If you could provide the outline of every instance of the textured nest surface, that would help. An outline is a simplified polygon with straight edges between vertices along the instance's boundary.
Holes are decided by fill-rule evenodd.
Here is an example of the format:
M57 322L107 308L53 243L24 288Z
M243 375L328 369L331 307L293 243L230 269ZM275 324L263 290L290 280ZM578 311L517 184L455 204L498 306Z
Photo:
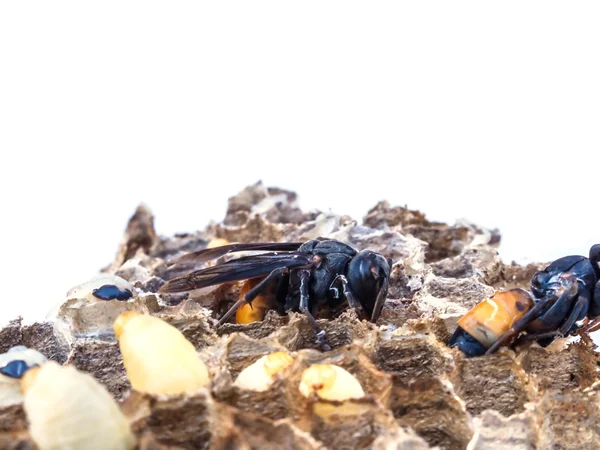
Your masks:
M279 189L265 188L260 182L230 199L225 220L199 232L159 238L154 231L152 214L142 205L131 218L114 262L104 270L128 280L137 288L135 297L127 301L65 301L47 322L24 325L17 318L0 331L0 353L17 344L37 349L49 358L93 374L120 401L143 449L184 448L242 449L312 449L323 448L424 449L437 446L444 449L536 449L599 448L600 444L598 357L591 345L560 340L545 349L534 343L514 350L505 349L491 356L468 359L445 344L458 319L473 306L501 289L516 287L528 288L531 275L543 265L520 266L503 264L495 248L501 240L498 232L466 223L450 225L428 221L422 213L380 202L359 222L349 217L315 211L303 212L295 205L296 194ZM165 263L176 255L205 248L215 237L234 242L307 240L321 236L345 241L360 250L370 248L394 260L388 301L377 324L358 320L352 311L341 311L319 319L334 350L324 353L316 349L314 331L302 315L293 313L283 318L270 311L264 321L246 325L228 324L217 330L215 319L239 297L240 284L232 284L175 295L155 294L164 282L178 275ZM209 388L193 395L177 397L152 397L131 391L111 325L116 316L127 309L153 314L176 326L193 343L208 366L213 380ZM298 394L301 371L312 363L335 363L357 376L368 396L343 405L347 413L324 418L314 414L311 401ZM294 351L295 363L265 393L241 390L232 383L240 371L262 356L278 350ZM26 417L20 404L0 408L0 448L20 449L35 448L28 437Z

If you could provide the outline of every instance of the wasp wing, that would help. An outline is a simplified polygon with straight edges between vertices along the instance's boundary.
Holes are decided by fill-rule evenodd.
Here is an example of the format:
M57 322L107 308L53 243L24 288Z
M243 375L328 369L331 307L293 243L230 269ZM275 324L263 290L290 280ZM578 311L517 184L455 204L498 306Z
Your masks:
M273 252L234 259L222 264L195 271L168 281L158 292L167 293L182 292L224 283L265 276L276 269L284 267L291 268L311 267L314 263L310 255L297 252L280 254Z
M289 243L241 243L200 250L195 252L188 253L174 259L170 263L170 265L178 264L201 264L221 257L230 253L244 251L268 251L272 252L279 251L285 251L292 252L297 250L303 243L294 242Z

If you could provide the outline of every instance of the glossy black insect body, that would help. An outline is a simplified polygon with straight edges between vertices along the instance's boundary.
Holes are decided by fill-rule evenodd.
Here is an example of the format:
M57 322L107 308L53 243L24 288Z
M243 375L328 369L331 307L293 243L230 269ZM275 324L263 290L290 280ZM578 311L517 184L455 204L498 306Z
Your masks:
M313 317L314 309L323 303L333 307L347 300L349 305L360 312L364 311L372 321L376 321L380 314L387 295L391 263L380 254L367 250L359 252L340 241L323 239L299 243L268 243L234 244L195 252L176 259L174 264L189 264L206 262L233 252L246 251L262 251L266 253L236 258L222 264L195 271L169 281L159 291L168 293L182 292L227 282L246 280L254 278L263 278L260 282L246 293L220 320L219 325L228 320L241 305L251 302L272 283L277 283L277 304L281 311L300 311L306 315L317 332L317 342L326 348L325 334Z
M485 351L486 355L492 353L502 346L508 344L522 333L526 332L520 340L537 340L543 345L549 343L556 338L566 336L578 329L577 322L586 318L598 320L600 314L600 243L590 248L589 257L579 256L566 256L553 262L543 270L536 272L531 281L531 291L534 305ZM465 331L458 328L450 344L454 344L470 356L484 353L480 343L470 335L465 338Z

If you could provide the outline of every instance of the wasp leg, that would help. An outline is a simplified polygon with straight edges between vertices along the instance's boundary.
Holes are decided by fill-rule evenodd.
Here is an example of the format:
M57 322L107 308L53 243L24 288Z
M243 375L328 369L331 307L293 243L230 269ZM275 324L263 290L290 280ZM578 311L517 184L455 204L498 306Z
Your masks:
M536 318L538 314L551 305L550 304L548 297L539 300L538 303L519 320L506 332L486 351L486 355L494 353L499 348L506 343L513 337L517 335L526 328L530 321Z
M240 299L221 317L217 325L217 327L221 327L242 305L246 303L246 299Z
M302 313L305 314L308 319L315 330L317 336L316 343L325 351L331 350L331 347L325 342L325 332L316 321L309 308L309 288L308 281L310 277L310 270L299 270L300 286L300 304L299 308Z
M284 267L282 268L274 269L271 273L260 282L256 286L251 289L245 294L244 298L246 302L251 303L261 292L265 290L272 281L276 278L287 273L289 268Z
M569 288L565 290L555 302L550 301L555 297L547 296L539 299L533 308L529 311L520 319L506 332L487 350L486 355L493 353L508 342L515 336L526 329L530 323L547 312L551 307L557 304L563 304L577 294L577 284L573 283Z
M274 279L284 274L288 271L288 268L284 267L275 269L266 277L259 283L245 294L244 298L237 301L220 319L217 325L218 328L223 325L243 304L247 303L251 303Z
M595 286L593 295L588 312L588 317L590 320L583 327L578 330L578 333L585 342L592 347L595 345L593 341L589 336L590 333L600 330L600 279ZM594 245L590 251L590 260L592 263L597 274L600 272L599 266L600 254L600 245Z
M591 299L590 307L588 313L588 317L593 318L600 316L600 281L598 281L595 286L593 295Z
M538 300L534 307L529 310L526 314L514 323L512 327L497 340L485 353L487 355L493 353L515 336L526 329L534 320L538 320L552 308L558 308L570 302L578 293L578 283L571 283L568 288L563 291L555 302L551 301L556 297L549 295Z
M584 295L580 295L571 312L558 330L556 330L526 335L521 338L525 341L556 337L563 337L569 334L569 333L575 325L577 321L586 315L581 313L586 313L589 305L589 299Z
M587 323L585 327L581 329L581 332L591 333L600 330L600 316L599 316Z
M336 289L332 286L339 281L342 285L342 291L344 296L348 302L349 306L355 310L359 318L367 315L362 305L356 298L350 288L347 278L342 274L336 276L329 290Z

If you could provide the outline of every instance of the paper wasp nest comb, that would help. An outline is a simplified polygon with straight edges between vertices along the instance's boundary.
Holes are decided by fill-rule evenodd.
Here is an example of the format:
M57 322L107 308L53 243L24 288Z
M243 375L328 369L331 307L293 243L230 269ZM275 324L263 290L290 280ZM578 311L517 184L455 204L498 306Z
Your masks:
M547 348L527 341L486 356L467 358L463 352L448 345L460 319L487 299L494 298L493 306L513 288L530 289L533 274L548 264L521 265L504 263L496 251L499 233L470 224L450 225L428 221L421 213L381 202L362 221L329 213L299 210L293 193L256 184L231 199L225 221L196 232L160 237L155 233L151 214L134 215L116 261L103 272L108 277L120 276L130 284L121 286L113 280L86 286L104 298L67 299L61 306L62 329L55 320L28 325L16 319L0 330L0 354L19 344L39 351L51 360L66 362L95 376L121 404L141 450L189 449L281 449L310 450L341 449L544 450L600 447L600 358L589 338L573 343L573 337L557 340ZM232 255L179 267L171 262L180 256L216 245L259 242L300 242L319 237L336 239L360 251L369 249L393 260L386 303L376 324L363 320L343 302L316 307L313 312L332 349L324 352L315 342L315 330L305 315L294 312L282 315L282 299L269 290L219 328L215 323L255 282L232 282L178 294L161 294L161 286L184 273L228 262ZM60 437L45 435L52 443L69 443L102 430L106 436L118 435L121 420L107 410L101 417L87 407L93 396L77 404L56 402L57 390L55 384L43 392L52 409L38 401L29 432L21 403L0 406L0 449L32 449L32 436L44 450L38 435L51 423L62 430ZM481 306L471 318L496 319ZM133 296L123 301L107 298L130 289ZM77 412L59 421L67 407ZM466 319L459 322L476 334ZM101 435L102 448L111 448Z

